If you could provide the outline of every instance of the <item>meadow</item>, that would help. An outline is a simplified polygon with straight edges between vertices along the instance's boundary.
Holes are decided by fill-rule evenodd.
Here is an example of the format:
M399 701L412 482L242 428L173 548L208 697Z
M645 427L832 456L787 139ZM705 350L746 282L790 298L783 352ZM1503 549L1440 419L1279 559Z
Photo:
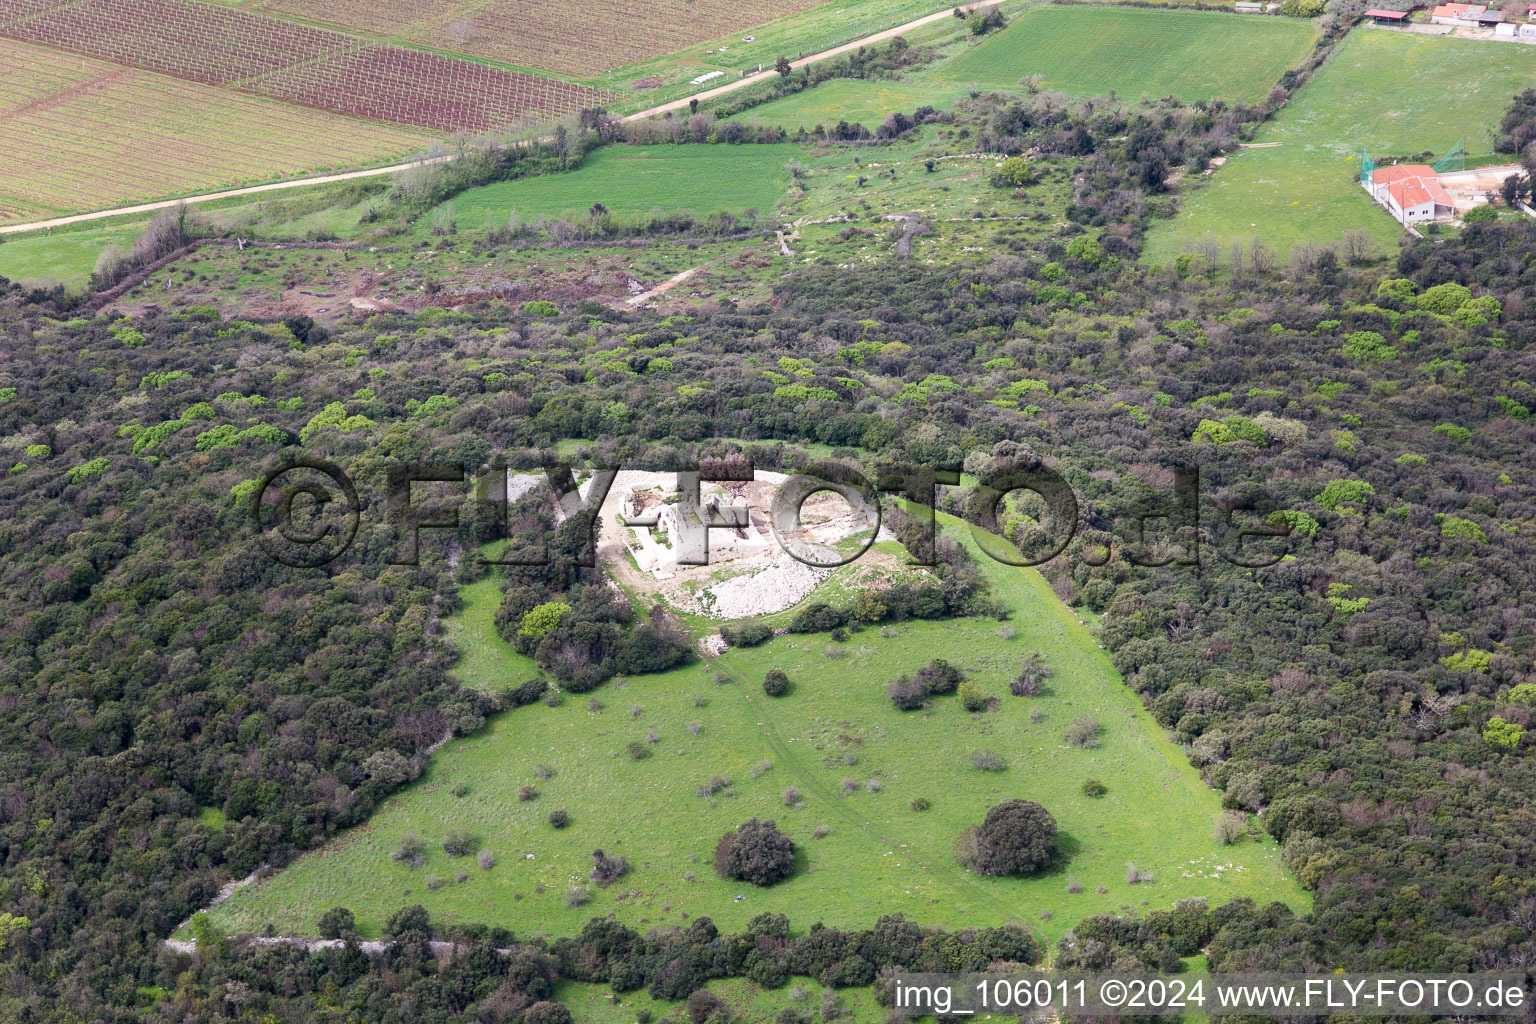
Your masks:
M966 85L1017 86L1022 77L1040 75L1042 88L1080 96L1113 94L1128 99L1174 95L1187 102L1215 98L1250 103L1260 101L1286 70L1300 63L1312 47L1315 31L1309 20L1241 17L1224 13L1156 10L1109 6L1040 6L1020 14L1006 28L933 71L935 81Z
M310 934L325 907L347 905L370 936L397 907L420 901L443 923L478 921L503 925L523 934L569 934L597 913L643 928L707 914L726 930L763 911L784 911L798 930L813 924L868 925L878 913L902 912L921 922L954 926L1020 921L1051 941L1089 912L1167 906L1185 897L1278 899L1303 909L1308 899L1282 872L1274 843L1256 837L1227 848L1211 836L1220 802L1127 689L1080 619L1056 600L1039 574L982 560L982 568L1012 613L1008 622L972 619L861 630L840 646L823 635L792 635L663 674L610 683L594 693L501 713L476 734L443 747L420 780L390 800L370 821L212 910L213 921L225 930ZM991 805L1010 796L1042 801L1060 822L1059 863L1034 878L984 878L955 863L954 842ZM717 836L751 816L774 818L799 847L796 877L763 890L717 878L710 861ZM457 672L466 684L500 686L536 672L490 629L498 583L486 579L466 586L464 607L447 624L464 655ZM938 655L947 656L997 700L993 710L972 715L948 695L921 712L900 712L884 694L883 684ZM1007 681L1030 652L1042 652L1055 672L1037 698L1009 697ZM586 881L592 850L627 857L631 872L607 890ZM445 832L469 830L497 861L488 871L442 849ZM1092 750L1067 745L1062 732L1084 715L1102 724L1102 741ZM408 834L426 843L426 863L414 871L390 856ZM760 684L769 667L782 667L793 683L786 697L767 698ZM993 772L972 766L977 751L996 751L1006 768ZM1156 880L1129 884L1125 864L1132 861ZM713 797L696 795L715 775L731 781ZM546 822L553 809L568 811L570 826L558 831ZM567 906L571 887L590 890L591 903ZM1089 777L1108 786L1101 798L1083 793Z
M919 82L852 79L833 79L817 86L758 106L734 116L733 120L756 122L793 131L802 126L809 130L819 125L830 129L840 121L863 124L873 130L894 112L910 113L924 105L947 109L967 91L961 86L934 83L930 79Z
M785 164L801 155L800 147L790 144L711 146L705 145L607 146L589 155L578 169L564 173L503 182L471 189L448 201L459 230L478 229L505 223L512 212L523 222L539 217L585 217L593 204L600 203L616 216L631 216L658 212L691 211L702 216L721 211L739 213L753 208L770 215L785 192L790 177ZM439 216L436 209L420 219L420 224L429 228Z
M1362 147L1378 160L1387 156L1444 155L1461 137L1473 157L1489 153L1497 126L1513 93L1536 83L1536 50L1517 45L1404 34L1384 30L1356 29L1339 45L1326 65L1254 139L1261 147L1241 150L1214 173L1206 186L1184 196L1176 219L1155 222L1148 236L1146 258L1165 262L1207 237L1224 247L1259 239L1283 256L1298 243L1332 244L1353 228L1364 229L1379 248L1392 251L1403 232L1357 184Z

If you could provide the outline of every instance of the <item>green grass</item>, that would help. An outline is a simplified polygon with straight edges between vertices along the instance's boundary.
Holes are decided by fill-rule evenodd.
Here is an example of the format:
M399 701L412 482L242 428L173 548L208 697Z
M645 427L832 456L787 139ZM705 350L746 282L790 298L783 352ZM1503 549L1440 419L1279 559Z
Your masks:
M1364 228L1378 245L1391 251L1403 232L1358 186L1359 156L1363 147L1375 157L1447 152L1463 135L1473 156L1486 154L1512 94L1536 82L1536 51L1522 46L1357 29L1340 44L1332 58L1254 140L1277 145L1240 151L1213 174L1207 187L1185 196L1177 218L1156 223L1148 239L1147 258L1165 262L1206 236L1225 246L1258 238L1283 255L1300 242L1332 244L1350 229Z
M737 213L754 208L770 214L783 195L790 177L784 166L801 154L800 147L790 144L719 146L704 145L608 146L593 152L575 171L493 184L468 190L449 201L459 230L478 229L504 223L514 210L519 220L566 216L585 217L592 204L601 203L615 216L633 216L656 212L691 211L702 216L723 210ZM424 230L434 224L435 210L420 218L418 226Z
M967 91L961 86L923 81L889 81L854 79L833 79L813 88L763 104L737 115L733 119L793 130L802 126L810 130L820 125L830 129L840 121L863 124L873 131L893 112L910 113L924 105L947 109Z
M1262 99L1285 71L1302 61L1312 44L1315 32L1310 22L1294 19L1243 17L1221 13L1153 10L1124 7L1083 6L1063 7L1043 6L1025 12L1003 30L935 71L934 78L959 84L1016 86L1020 78L1034 74L1043 76L1042 87L1075 95L1108 95L1111 91L1124 98L1178 96L1189 102L1212 97L1251 103Z
M640 1011L647 1010L658 1024L667 1020L679 1022L687 1020L684 1003L653 999L643 988L615 998L609 985L563 981L556 984L554 997L568 1006L578 1024L634 1024ZM809 978L791 977L783 988L765 989L744 979L716 979L704 986L724 1001L735 1020L765 1024L786 1007L794 1007L814 1018L819 1010L823 986ZM837 1019L845 1024L883 1024L887 1013L875 1000L871 987L837 989L838 1003L844 1014Z
M16 281L57 282L76 289L84 287L102 251L111 244L126 248L148 223L142 219L127 224L113 223L109 226L89 226L44 233L30 233L18 236L0 236L0 276Z
M224 831L226 827L226 816L221 808L212 806L199 806L198 811L199 821L210 828L220 831Z
M355 830L211 911L221 929L312 933L320 912L338 904L354 910L363 935L375 935L389 912L419 900L440 920L503 924L522 934L570 934L592 916L610 913L641 929L706 914L727 930L766 910L786 912L798 930L819 920L842 926L869 925L878 914L900 911L921 922L957 926L1020 920L1052 940L1085 914L1122 908L1165 907L1184 897L1279 899L1304 909L1308 898L1286 878L1270 841L1221 848L1210 835L1220 801L1163 735L1076 618L1034 573L981 560L997 594L1013 611L1011 640L988 620L901 624L889 638L871 629L855 634L832 661L827 636L788 636L705 663L600 688L601 711L590 710L588 695L503 713L475 735L446 745L422 778ZM1066 862L1042 875L1017 880L974 877L953 861L955 838L999 800L1017 796L1044 802L1060 822ZM753 815L775 818L801 849L797 876L766 891L719 879L710 859L718 835ZM899 713L882 693L885 681L945 654L1000 700L995 711L974 718L945 696L927 713ZM521 680L525 669L489 628L495 596L483 582L450 627L466 655L460 677L495 672L496 682ZM594 847L629 858L631 873L578 909L563 905L566 888L585 882ZM1056 671L1047 694L1030 700L1007 696L1006 681L1029 651L1043 651ZM499 861L489 872L441 850L444 833L461 827L477 834ZM1068 747L1061 732L1082 714L1104 724L1104 742L1093 751ZM428 843L428 863L413 872L388 856L410 832ZM782 666L794 683L790 695L770 701L759 686L769 666ZM733 779L732 795L705 801L694 790L714 773ZM973 770L969 755L980 748L1004 753L1006 772ZM634 762L624 750L651 728L661 736L651 757ZM1132 886L1123 877L1127 860L1156 875L1156 882ZM878 781L880 791L838 792L843 778ZM1091 800L1080 789L1090 775L1108 784L1109 795ZM572 824L556 832L545 819L557 807L570 811ZM804 805L786 809L780 795L788 785L800 789ZM537 785L538 799L520 803L517 789ZM535 776L541 763L557 769L547 782ZM909 808L916 796L932 801L927 812ZM429 892L427 875L449 880ZM1066 892L1075 877L1085 891Z

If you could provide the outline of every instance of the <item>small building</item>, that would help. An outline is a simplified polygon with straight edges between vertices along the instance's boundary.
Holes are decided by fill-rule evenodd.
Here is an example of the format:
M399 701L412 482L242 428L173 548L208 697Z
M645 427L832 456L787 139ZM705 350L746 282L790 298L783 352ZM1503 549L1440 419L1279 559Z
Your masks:
M1520 38L1536 38L1536 23L1521 24L1517 28L1517 36Z
M1517 26L1512 23L1504 22L1494 26L1495 35L1498 37L1506 37L1513 38L1517 36Z
M1478 26L1484 28L1492 28L1504 22L1504 16L1501 10L1483 10L1475 16L1475 20Z
M1372 8L1364 12L1366 17L1371 19L1376 25L1398 25L1404 23L1407 18L1406 12Z
M1486 8L1481 5L1457 3L1447 3L1434 8L1431 13L1431 23L1458 26L1475 27L1478 23L1476 19Z
M1439 181L1437 173L1428 165L1404 164L1378 168L1372 173L1370 181L1361 183L1377 202L1406 227L1412 223L1455 217L1454 203Z

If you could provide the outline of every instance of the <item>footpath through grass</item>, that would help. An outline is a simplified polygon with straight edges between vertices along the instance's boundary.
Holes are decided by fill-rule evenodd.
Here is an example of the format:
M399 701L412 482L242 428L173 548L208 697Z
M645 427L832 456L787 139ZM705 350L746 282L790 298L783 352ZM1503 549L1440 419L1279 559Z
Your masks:
M1181 212L1173 220L1156 222L1148 236L1146 259L1165 263L1207 237L1225 248L1258 238L1283 257L1298 243L1333 244L1354 227L1366 230L1378 247L1392 252L1403 232L1392 218L1372 202L1357 182L1362 147L1375 158L1431 153L1430 163L1464 137L1470 154L1486 154L1513 93L1536 83L1536 48L1503 43L1405 34L1386 30L1356 29L1337 47L1331 59L1254 140L1266 146L1239 151L1212 175L1207 186L1183 196Z
M816 922L863 927L885 912L952 927L1020 921L1052 941L1087 913L1168 905L1185 897L1279 899L1304 910L1309 900L1282 872L1274 844L1258 839L1223 848L1211 836L1220 801L1147 715L1084 628L1035 572L1005 568L982 557L981 564L1013 615L1007 624L986 620L902 624L889 631L865 629L840 646L823 635L790 636L668 673L609 683L595 693L502 713L475 735L446 745L417 783L388 802L368 823L214 909L213 919L223 930L310 934L324 909L343 904L356 913L362 935L375 935L393 910L420 901L439 922L488 922L525 934L574 934L591 915L609 914L642 929L708 914L723 929L740 929L757 912L782 911L799 931ZM1020 879L983 878L966 872L953 859L955 839L993 804L1010 796L1039 800L1061 823L1061 863L1039 876ZM775 818L801 850L795 877L765 891L718 878L711 855L719 835L752 816ZM449 625L466 654L458 671L472 685L503 685L532 671L490 628L498 584L487 579L469 586L464 610ZM994 710L972 716L949 695L924 712L898 712L884 695L883 684L937 656L949 658L998 700ZM1032 700L1008 696L1007 681L1031 651L1043 652L1055 671L1045 694ZM631 872L606 891L587 882L592 850L627 857ZM497 863L483 871L472 856L450 857L441 846L446 832L471 831ZM1104 726L1097 749L1069 747L1062 732L1083 715ZM426 864L414 870L389 856L410 833L427 844ZM760 683L769 666L783 667L794 684L788 696L767 699ZM972 755L985 749L1000 754L1007 768L994 772L973 768ZM1108 785L1106 796L1090 799L1081 788L1090 776ZM712 798L697 795L714 775L731 781ZM546 821L556 807L570 813L570 826L558 831ZM1127 861L1156 879L1128 885ZM568 906L572 887L591 892L591 903ZM636 742L649 755L636 761L625 747ZM784 806L788 787L799 791L795 807Z
M1258 102L1287 70L1301 62L1314 42L1313 23L1299 19L1247 17L1224 13L1157 10L1110 6L1041 6L1025 12L995 35L934 71L935 81L967 86L1017 86L1021 77L1042 75L1041 87L1074 95L1116 95L1129 100L1177 95L1186 102L1215 98L1239 102Z

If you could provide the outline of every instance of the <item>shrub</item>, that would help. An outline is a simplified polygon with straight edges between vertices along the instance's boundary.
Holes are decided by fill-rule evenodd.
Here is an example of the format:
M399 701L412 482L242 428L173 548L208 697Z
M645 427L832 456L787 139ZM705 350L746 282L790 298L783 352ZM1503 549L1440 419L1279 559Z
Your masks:
M412 868L419 866L425 861L425 846L421 839L412 833L407 833L402 839L400 844L391 854L392 858L403 863Z
M465 831L455 831L447 835L443 841L443 845L446 852L453 856L463 856L473 852L478 843L477 837Z
M1022 157L1015 156L1004 159L996 168L991 176L990 183L993 187L1006 188L1020 188L1034 183L1036 176L1027 160Z
M1085 716L1079 718L1064 732L1064 740L1072 746L1083 748L1093 748L1098 746L1102 727L1098 722Z
M1231 845L1241 841L1248 834L1248 823L1247 816L1240 811L1232 810L1225 810L1216 817L1212 836L1220 843L1224 845Z
M582 906L592 899L591 893L585 888L573 885L567 889L563 900L565 905L570 908Z
M1013 798L989 809L982 824L962 835L959 852L962 863L981 874L992 875L1013 875L1033 873L1046 866L1053 856L1057 827L1054 818L1038 803Z
M1035 697L1040 693L1044 679L1050 676L1051 671L1039 654L1035 653L1028 656L1024 661L1019 672L1010 683L1010 691L1013 696Z
M462 798L466 796L470 793L471 789L467 783L459 783L452 788L452 795L458 798Z
M730 785L731 781L728 777L718 774L713 774L696 791L696 795L707 798L712 797L724 790Z
M533 704L542 698L548 690L548 682L542 678L534 677L515 687L508 688L502 695L502 706L515 708Z
M1072 878L1068 880L1067 891L1072 894L1080 894L1084 889L1079 879Z
M1005 770L1006 764L1002 755L994 750L986 749L973 752L970 759L972 767L978 770L990 772L999 772Z
M706 989L700 988L692 993L688 998L686 1004L686 1010L691 1024L703 1024L722 1007L722 1000L714 993Z
M600 849L593 851L594 864L590 871L589 876L594 883L604 887L612 883L629 871L627 861L624 857L609 857Z
M320 918L317 925L317 930L322 937L328 939L340 939L344 933L355 932L355 919L353 913L346 907L336 907L325 912Z
M886 692L897 708L904 711L919 710L926 702L928 694L923 684L903 674L897 681L886 684Z
M768 671L764 680L763 687L765 694L771 697L779 697L787 693L789 689L789 680L786 674L780 669L774 668Z
M555 809L550 812L547 820L551 826L557 829L563 829L569 824L570 818L568 812L563 809Z
M761 645L773 636L773 629L759 622L749 621L735 627L721 627L720 634L730 647L751 647Z
M979 685L972 681L966 681L958 687L958 695L960 702L966 711L972 713L978 713L987 710L990 704L990 700L981 689Z
M1464 224L1473 224L1490 222L1498 219L1498 213L1493 207L1486 205L1480 205L1464 213L1461 218Z
M789 627L790 632L799 633L826 632L847 625L848 613L823 602L817 602L808 606L795 616Z
M954 692L965 677L961 671L943 659L935 659L916 672L915 680L923 685L929 694L938 695Z
M520 787L517 797L520 802L530 802L538 796L538 788L531 784Z
M1152 873L1139 870L1133 862L1128 861L1125 866L1125 877L1128 884L1135 884L1154 881L1154 877Z
M723 877L760 886L772 885L792 874L795 849L792 841L777 830L773 820L763 821L753 818L720 838L715 851L715 868Z
M812 838L818 840L823 838L831 832L830 826L826 826L817 826L812 833Z
M568 1008L562 1003L550 1001L540 1001L535 1003L526 1010L523 1016L523 1024L571 1024L573 1018Z
M1097 798L1101 797L1107 793L1107 786L1099 780L1095 778L1087 778L1082 785L1082 792L1087 796L1093 798Z
M626 748L630 757L635 760L641 760L650 757L652 752L645 743L637 741L632 741L627 744Z
M406 758L396 750L388 748L376 752L363 761L361 769L371 780L383 786L392 787L414 778L419 774L419 769L414 762Z
M791 786L784 789L781 795L782 801L786 807L797 807L802 801L802 796L797 787Z
M481 851L477 859L479 866L482 870L489 870L495 866L496 862L495 856L489 851Z

